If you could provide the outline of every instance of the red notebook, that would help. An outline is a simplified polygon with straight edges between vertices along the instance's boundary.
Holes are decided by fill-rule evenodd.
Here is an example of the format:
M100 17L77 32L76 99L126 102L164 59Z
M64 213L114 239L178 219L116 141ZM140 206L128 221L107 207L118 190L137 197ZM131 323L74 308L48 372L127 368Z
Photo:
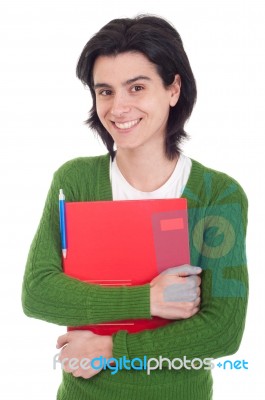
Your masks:
M187 199L182 198L178 199L144 200L107 201L87 202L65 202L66 212L67 256L64 260L64 272L70 276L91 283L110 286L123 285L139 285L147 283L164 270L168 268L190 263L187 205ZM110 335L121 329L131 332L136 332L146 329L154 329L173 321L155 317L151 319L112 321L101 324L77 327L67 329L88 329L97 334Z

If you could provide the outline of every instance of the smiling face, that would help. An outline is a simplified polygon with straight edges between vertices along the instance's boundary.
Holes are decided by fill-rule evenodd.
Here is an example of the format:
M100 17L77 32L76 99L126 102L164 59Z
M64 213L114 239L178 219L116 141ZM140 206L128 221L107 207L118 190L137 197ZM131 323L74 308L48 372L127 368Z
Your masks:
M180 93L180 76L176 75L174 83L166 88L156 69L156 66L147 59L143 54L134 52L120 53L116 56L99 56L96 60L94 65L93 74L94 88L96 97L96 108L98 116L102 124L112 137L117 147L118 151L122 149L134 149L145 146L157 147L164 148L164 144L166 132L166 128L170 107L172 107L177 103Z

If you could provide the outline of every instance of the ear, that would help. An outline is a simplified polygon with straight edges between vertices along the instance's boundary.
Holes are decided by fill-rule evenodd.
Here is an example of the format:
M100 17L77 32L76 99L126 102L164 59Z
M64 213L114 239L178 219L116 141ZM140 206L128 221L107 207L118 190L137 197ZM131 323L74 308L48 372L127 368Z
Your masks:
M174 82L169 86L171 96L170 99L170 106L173 107L177 104L180 95L181 85L181 80L180 75L176 74L175 77Z

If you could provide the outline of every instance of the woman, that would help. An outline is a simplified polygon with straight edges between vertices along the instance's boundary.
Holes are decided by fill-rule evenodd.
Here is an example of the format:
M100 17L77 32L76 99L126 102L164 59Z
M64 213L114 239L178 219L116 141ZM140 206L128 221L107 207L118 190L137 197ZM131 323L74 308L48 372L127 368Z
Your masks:
M114 399L158 399L206 400L212 398L212 385L211 366L202 365L202 360L209 360L237 352L244 329L247 300L247 276L245 250L245 240L247 217L247 198L237 182L225 174L212 170L181 154L179 144L186 135L184 125L191 113L196 99L196 84L180 36L172 26L163 19L149 16L141 16L134 19L119 19L111 21L89 40L80 57L77 67L77 76L91 91L93 104L87 124L99 134L108 150L108 155L75 159L66 163L55 173L39 227L30 250L23 285L23 311L29 316L62 325L78 326L114 320L157 316L172 319L172 323L162 328L131 334L122 330L111 336L100 336L88 331L72 331L58 338L57 347L61 349L60 359L63 363L63 380L57 395L57 400ZM188 200L191 265L170 269L147 284L134 287L107 288L82 282L64 275L62 269L57 198L62 186L68 201L118 200L184 197ZM143 371L121 369L115 376L109 369L71 368L70 359L75 357L79 360L84 356L89 359L101 357L118 359L125 356L129 359L158 358L179 359L184 360L182 368L172 367L165 360L161 367L148 375Z

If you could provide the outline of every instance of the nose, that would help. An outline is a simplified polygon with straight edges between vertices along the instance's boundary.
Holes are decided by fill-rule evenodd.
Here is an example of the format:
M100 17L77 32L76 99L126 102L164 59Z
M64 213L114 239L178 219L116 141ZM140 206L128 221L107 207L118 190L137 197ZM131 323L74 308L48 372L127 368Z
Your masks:
M113 101L111 109L111 114L116 117L120 117L122 114L127 113L129 112L131 108L127 94L123 92L117 92L113 97Z

